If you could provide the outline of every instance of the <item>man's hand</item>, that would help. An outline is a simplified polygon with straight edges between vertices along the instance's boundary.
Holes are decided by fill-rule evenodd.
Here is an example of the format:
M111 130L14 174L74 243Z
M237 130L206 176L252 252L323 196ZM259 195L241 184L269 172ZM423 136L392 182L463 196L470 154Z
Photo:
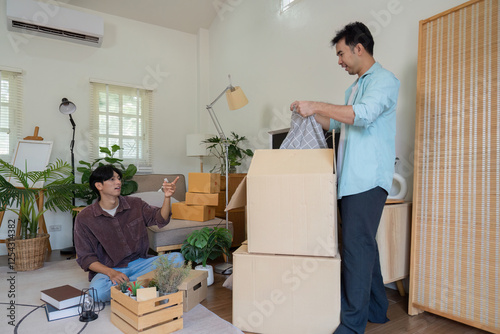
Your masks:
M166 181L164 181L162 187L166 198L170 198L174 193L176 189L176 184L179 178L178 176L173 182L169 183Z
M291 111L295 110L298 113L303 117L307 117L315 114L315 102L309 101L296 101L291 104L290 109Z
M109 273L107 273L107 274L114 285L124 282L128 282L129 280L129 278L123 273L110 268Z
M104 265L97 261L90 264L89 269L95 272L103 274L108 276L114 285L124 282L128 282L129 278L125 274L114 269Z

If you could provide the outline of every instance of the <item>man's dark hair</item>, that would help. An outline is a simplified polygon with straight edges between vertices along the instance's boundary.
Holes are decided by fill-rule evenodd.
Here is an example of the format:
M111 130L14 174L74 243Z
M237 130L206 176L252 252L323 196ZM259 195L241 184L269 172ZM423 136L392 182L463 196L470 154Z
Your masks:
M372 36L369 30L363 23L359 22L353 22L345 26L342 30L338 31L336 35L331 42L333 47L341 40L345 38L345 44L350 47L351 51L359 43L361 43L366 51L373 56L374 41Z
M95 183L102 183L107 180L111 179L114 175L114 171L115 172L119 175L120 179L122 178L122 172L111 164L107 164L109 165L104 165L97 168L93 171L89 178L89 185L92 191L94 191L97 195L100 200L100 194L98 189L96 188Z

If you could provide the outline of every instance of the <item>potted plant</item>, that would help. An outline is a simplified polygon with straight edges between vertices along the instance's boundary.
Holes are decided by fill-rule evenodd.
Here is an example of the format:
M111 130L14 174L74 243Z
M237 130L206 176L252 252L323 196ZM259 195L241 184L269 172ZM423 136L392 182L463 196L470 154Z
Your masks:
M136 181L132 180L137 171L137 167L133 164L129 164L126 168L123 163L123 159L114 157L115 153L123 148L115 144L110 149L106 147L100 147L100 152L105 154L105 157L96 159L91 163L82 160L78 162L84 166L77 167L78 172L82 173L81 183L86 186L75 194L75 197L82 199L89 205L97 198L97 194L90 189L89 184L89 178L94 169L105 164L110 164L119 169L122 173L122 180L121 195L125 196L137 191L138 185Z
M236 173L236 167L241 165L242 161L247 157L252 157L254 152L250 149L245 149L241 147L242 143L247 140L245 136L240 136L233 132L231 134L227 139L228 147L228 151L229 173ZM218 165L214 166L210 172L220 173L221 175L225 175L226 164L225 161L225 145L222 139L217 136L214 136L203 141L203 143L210 144L207 147L212 155L214 155L218 160Z
M223 254L230 256L229 250L232 243L232 237L231 233L228 229L213 227L214 228L205 227L194 231L188 235L181 248L181 252L186 260L199 264L195 268L195 270L204 270L208 271L207 285L210 286L214 280L213 269L211 265L207 265L207 259L214 260Z
M23 171L15 166L0 159L0 211L11 211L19 214L20 233L18 237L9 234L9 251L13 251L15 255L15 267L16 271L34 270L42 267L45 257L45 250L48 246L49 234L39 233L39 222L44 212L59 209L64 212L72 209L72 199L76 190L81 189L81 185L73 183L72 168L68 163L58 160L54 163L49 164L44 171ZM36 189L32 187L40 181L44 182L43 189ZM46 202L39 204L41 193ZM31 251L26 253L23 249L27 249Z
M141 288L142 288L141 281L134 281L132 282L128 282L128 291L130 294L131 298L136 299L137 297L137 290Z
M180 266L175 266L174 259L170 259L166 256L160 256L154 263L155 270L153 279L150 281L150 285L156 286L160 296L169 294L174 293L178 291L178 287L184 280L189 275L191 268L191 262L189 261Z

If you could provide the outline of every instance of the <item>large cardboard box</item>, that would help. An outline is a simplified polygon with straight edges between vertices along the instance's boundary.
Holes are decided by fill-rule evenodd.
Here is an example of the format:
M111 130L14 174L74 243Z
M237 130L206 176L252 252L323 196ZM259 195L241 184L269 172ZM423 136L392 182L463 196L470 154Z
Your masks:
M340 322L340 274L341 262L339 257L314 257L255 254L248 253L247 246L243 244L233 255L233 324L242 330L254 333L273 333L302 334L306 333L323 334L332 334Z
M212 206L217 207L219 204L220 191L219 193L198 193L186 192L185 196L185 200L186 204L191 205L201 205Z
M189 275L178 287L179 290L183 292L183 312L187 312L193 308L205 299L207 295L207 284L208 272L201 270L191 270ZM138 276L138 280L148 280L154 278L154 270L148 273L139 277Z
M188 205L184 202L177 202L171 204L172 218L174 219L189 220L203 222L215 218L215 207L210 206L196 205Z
M307 150L256 150L249 169L246 180L246 201L240 198L245 195L244 184L240 185L228 206L228 210L241 205L246 202L247 208L247 225L248 249L250 253L335 257L338 251L337 232L337 204L334 153L332 149L309 149Z
M220 190L221 184L220 178L220 174L210 173L188 173L188 192L201 193L218 193Z

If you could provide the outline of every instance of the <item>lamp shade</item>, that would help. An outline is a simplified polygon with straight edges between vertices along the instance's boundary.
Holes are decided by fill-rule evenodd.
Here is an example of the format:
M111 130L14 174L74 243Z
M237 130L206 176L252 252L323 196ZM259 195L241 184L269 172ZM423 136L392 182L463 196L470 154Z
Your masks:
M226 91L226 96L228 104L230 110L236 110L241 108L247 104L248 104L248 100L245 95L241 88L238 86L233 88Z
M69 115L75 112L76 111L76 107L75 104L70 101L66 98L63 98L61 103L59 107L59 110L62 114Z
M202 142L214 136L210 134L188 134L186 138L186 155L190 157L201 157L209 155L207 149L207 143Z

